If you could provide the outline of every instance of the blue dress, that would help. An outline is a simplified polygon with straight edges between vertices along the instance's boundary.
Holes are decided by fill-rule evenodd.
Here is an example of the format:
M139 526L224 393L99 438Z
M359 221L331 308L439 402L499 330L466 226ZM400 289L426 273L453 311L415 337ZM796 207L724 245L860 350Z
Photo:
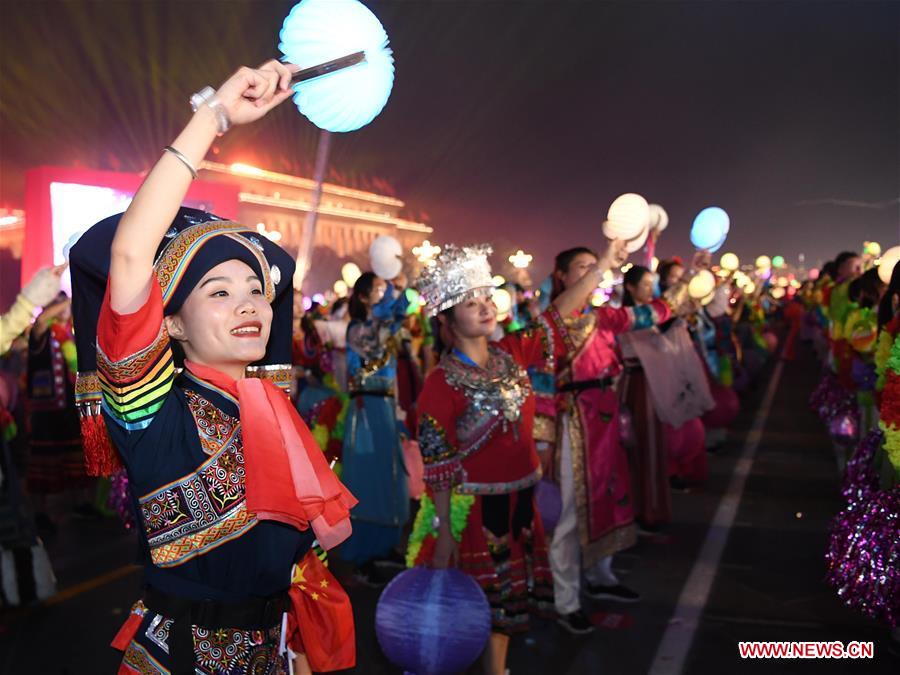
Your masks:
M388 284L384 299L372 308L371 317L365 321L354 320L348 325L347 342L348 386L351 398L343 442L343 482L360 502L352 511L353 534L340 550L341 557L350 562L361 564L387 554L400 543L402 530L409 517L409 494L400 438L401 429L396 416L396 399L395 395L397 335L401 328L408 304L405 294L394 297L392 285Z

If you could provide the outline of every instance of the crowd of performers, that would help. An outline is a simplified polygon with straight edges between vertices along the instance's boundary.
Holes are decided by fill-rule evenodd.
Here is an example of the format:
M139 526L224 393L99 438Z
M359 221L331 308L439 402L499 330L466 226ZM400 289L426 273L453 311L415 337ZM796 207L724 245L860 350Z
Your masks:
M834 440L839 463L844 467L842 491L847 506L833 520L826 558L829 582L846 604L883 624L890 631L892 649L900 654L900 265L894 267L892 274L879 276L879 269L872 265L872 256L845 251L823 267L821 278L798 301L794 319L812 342L822 363L822 379L810 398L810 407L819 415Z
M356 583L384 585L393 566L455 566L476 580L490 604L492 631L482 664L486 673L503 675L510 635L529 629L532 614L551 617L572 634L594 630L583 599L637 603L641 594L618 578L613 557L672 522L672 491L687 491L706 480L708 455L721 445L745 393L773 350L772 315L794 316L760 286L746 297L726 272L702 303L687 292L691 277L711 268L711 256L702 250L689 262L671 258L651 271L657 232L607 300L595 307L595 289L629 257L622 241L561 251L545 292L519 298L513 315L498 321L489 245L449 246L413 279L361 274L347 299L306 311L293 287L292 256L251 228L181 205L197 167L222 129L218 111L202 105L146 178L126 212L95 224L70 251L73 299L58 297L61 268L41 271L2 320L6 371L18 369L26 385L4 378L4 435L28 440L26 487L36 509L54 521L43 496L65 489L82 512L109 503L139 535L145 589L112 644L124 652L120 673L268 673L330 671L355 663L354 624L348 597L328 568L326 550L354 566ZM883 516L892 497L868 478L888 476L884 458L898 453L888 391L900 384L900 346L883 339L860 340L857 315L874 308L866 274L851 285L829 287L831 302L808 307L835 367L828 380L849 410L881 400L881 424L870 414L863 446L871 463L855 462L852 505L841 526L854 529ZM289 96L290 72L276 61L256 70L242 69L216 92L231 124L250 124ZM854 355L875 366L874 376L860 379ZM889 316L881 331L892 340L899 324ZM848 566L837 547L829 554L841 570ZM29 329L35 307L45 308ZM27 344L12 345L28 329ZM25 428L15 429L16 408Z

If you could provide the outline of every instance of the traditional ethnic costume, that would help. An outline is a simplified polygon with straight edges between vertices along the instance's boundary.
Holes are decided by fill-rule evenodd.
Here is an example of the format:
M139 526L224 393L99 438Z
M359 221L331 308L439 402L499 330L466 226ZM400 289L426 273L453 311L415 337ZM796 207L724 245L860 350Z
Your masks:
M401 444L401 429L397 421L395 395L397 336L406 315L408 301L404 292L395 297L392 285L388 283L383 299L372 308L370 318L364 321L352 320L347 329L348 388L351 399L344 430L342 479L361 502L352 514L354 534L341 548L341 558L360 565L390 554L400 543L402 531L409 517L409 494Z
M615 347L616 337L624 332L650 327L668 319L671 313L667 302L655 300L650 304L632 308L602 307L564 318L551 306L548 312L554 343L555 406L541 406L542 421L536 422L537 439L556 444L555 473L561 488L562 512L552 540L550 557L553 573L556 609L563 616L580 610L581 569L590 583L602 586L617 586L610 568L611 556L633 545L636 541L630 472L627 455L620 441L618 394L614 385L623 368Z
M353 497L335 477L280 384L289 385L293 262L287 253L252 230L201 211L182 208L159 248L154 268L157 279L143 308L124 316L110 308L108 283L109 251L120 216L110 217L91 228L70 251L80 371L77 390L88 469L109 474L120 459L127 471L144 553L144 594L112 645L125 651L119 673L286 674L291 649L306 653L314 670L352 667L355 657L352 616L347 596L310 549L315 538L328 549L348 537ZM167 335L163 316L178 311L193 288L211 268L231 258L243 261L255 271L274 310L267 357L238 382L210 367L186 362L180 375L175 368L182 359Z
M553 358L549 350L552 344L546 326L509 336L491 345L488 365L483 369L458 350L446 354L427 378L418 404L420 445L428 490L416 519L408 553L409 566L431 562L438 532L433 526L433 491L451 490L451 531L459 543L460 569L474 578L484 590L492 610L492 631L507 634L528 629L530 611L548 614L552 608L552 584L543 525L535 504L534 487L542 476L532 432L536 403L526 368ZM432 315L475 297L490 296L493 286L487 247L457 247L450 245L426 271L418 285Z
M27 485L30 493L41 495L57 494L67 490L89 487L93 480L85 474L78 414L75 405L75 348L70 323L56 321L38 338L33 330L29 338L26 409L28 417L29 456L27 470Z

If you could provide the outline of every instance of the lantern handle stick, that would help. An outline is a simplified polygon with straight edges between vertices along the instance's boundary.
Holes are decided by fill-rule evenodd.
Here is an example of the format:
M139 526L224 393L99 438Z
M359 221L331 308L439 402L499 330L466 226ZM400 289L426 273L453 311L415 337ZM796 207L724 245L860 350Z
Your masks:
M291 81L294 84L308 81L366 62L366 56L364 51L360 51L344 56L310 67L299 70L293 74ZM288 63L285 58L284 63Z

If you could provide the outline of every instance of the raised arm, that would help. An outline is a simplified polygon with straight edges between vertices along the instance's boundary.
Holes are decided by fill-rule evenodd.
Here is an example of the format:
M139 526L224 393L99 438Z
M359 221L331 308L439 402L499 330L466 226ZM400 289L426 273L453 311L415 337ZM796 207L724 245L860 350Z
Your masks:
M130 314L141 308L147 300L153 275L152 269L155 251L179 209L194 175L188 164L194 169L199 166L219 132L219 120L215 111L209 104L200 106L187 125L169 147L178 152L165 151L146 178L120 221L111 249L110 276L110 305L119 314ZM285 64L272 60L255 69L242 67L223 83L214 96L231 125L247 124L260 118L291 95L290 83L291 72Z
M625 247L625 242L621 240L615 240L610 242L606 250L597 264L588 269L584 276L569 288L564 291L552 302L561 316L567 316L584 307L590 297L591 293L595 290L601 281L605 272L614 267L619 267L627 260L628 253Z

